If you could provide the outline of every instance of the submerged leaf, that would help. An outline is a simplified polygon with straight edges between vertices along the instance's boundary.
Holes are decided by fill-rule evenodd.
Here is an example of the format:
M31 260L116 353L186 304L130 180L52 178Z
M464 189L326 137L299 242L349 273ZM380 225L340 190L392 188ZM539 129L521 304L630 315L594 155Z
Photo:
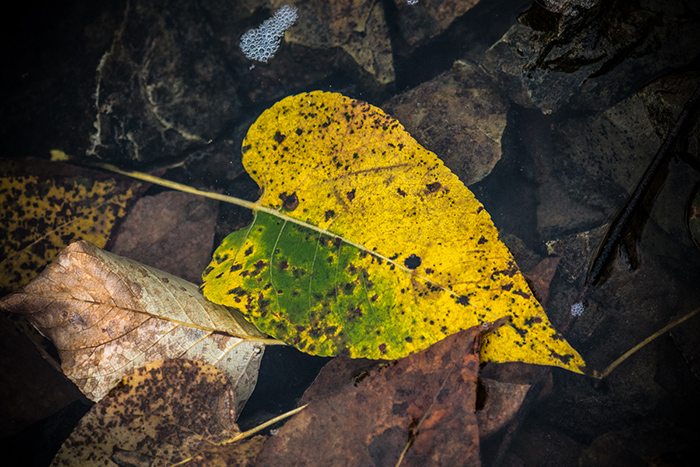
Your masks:
M512 321L487 337L481 358L491 361L518 361L558 366L580 372L584 362L575 350L556 332L522 276L485 209L455 175L435 155L421 147L399 123L374 106L333 93L313 92L286 98L264 112L250 129L244 143L243 165L264 191L256 206L254 223L228 236L216 251L211 265L205 270L203 292L210 300L241 310L258 328L311 354L393 359L419 351L449 335L481 323L509 315Z
M0 309L12 312L25 313L34 326L54 343L60 354L63 372L91 399L99 400L129 372L152 361L171 358L187 358L215 365L227 375L236 390L237 414L254 389L265 343L272 342L235 312L207 301L198 291L197 286L167 273L106 252L85 241L70 244L38 277L18 291L0 300Z
M283 426L277 435L269 438L257 460L260 466L286 465L290 466L307 465L309 459L313 459L313 465L438 466L479 466L479 434L476 412L477 377L479 366L479 346L483 327L476 326L460 333L452 335L431 347L397 362L380 365L326 398L312 400L306 408Z
M74 241L85 240L104 248L116 220L126 215L126 206L138 193L141 182L117 178L87 169L32 159L19 161L0 160L0 249L0 291L15 289L27 283L64 248Z
M167 466L184 460L196 453L210 447L211 443L219 442L240 432L227 408L234 405L231 387L224 374L213 366L186 360L169 360L150 363L124 378L123 383L93 407L83 418L53 460L52 466L73 466L136 465Z

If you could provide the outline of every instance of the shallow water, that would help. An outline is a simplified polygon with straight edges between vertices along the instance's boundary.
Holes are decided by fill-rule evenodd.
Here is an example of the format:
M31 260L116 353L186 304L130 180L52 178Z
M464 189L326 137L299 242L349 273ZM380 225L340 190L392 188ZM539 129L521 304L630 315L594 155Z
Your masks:
M422 0L410 7L401 0L355 4L356 11L335 12L328 2L298 2L299 18L267 64L247 60L237 43L242 34L270 17L281 1L268 8L253 0L230 5L225 2L122 2L104 6L75 2L61 11L26 12L7 50L2 129L8 157L49 156L49 149L60 149L83 160L102 160L143 171L166 168L164 178L255 201L259 189L242 168L240 148L246 130L262 111L287 95L320 89L367 101L397 117L423 146L435 152L469 187L486 208L522 271L529 272L547 257L561 257L547 290L546 315L585 359L589 370L600 371L648 336L700 306L700 251L690 228L694 215L689 206L699 186L697 124L682 138L630 228L630 251L620 250L603 282L584 296L585 312L572 321L569 307L579 300L588 268L610 222L629 196L698 82L698 11L681 2L573 2L558 13L557 2L483 1L453 19L436 18L439 2ZM522 385L542 382L510 426L481 439L481 461L486 465L687 465L698 434L700 380L697 359L700 319L695 317L672 329L629 358L603 381L558 369L543 372L523 364L484 365L480 378ZM239 421L243 430L291 408L326 361L285 348L267 349L257 388ZM56 437L46 450L56 449L71 430L57 430L43 418L9 432L3 443L21 456L38 449L37 432ZM215 248L227 234L251 220L245 210L222 204L210 240ZM58 423L76 424L83 405L63 403ZM375 24L357 26L374 11ZM46 465L47 453L33 464ZM146 195L163 191L154 187Z

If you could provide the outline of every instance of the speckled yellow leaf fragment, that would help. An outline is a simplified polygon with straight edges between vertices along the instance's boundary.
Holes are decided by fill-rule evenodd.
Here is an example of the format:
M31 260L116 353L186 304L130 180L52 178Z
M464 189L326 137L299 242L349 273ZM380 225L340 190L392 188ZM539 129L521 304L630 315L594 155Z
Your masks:
M125 215L127 205L137 194L141 183L122 179L81 168L34 159L0 160L0 291L14 290L26 284L65 247L73 241L86 240L100 247L104 247L117 220Z
M285 98L263 113L251 127L243 144L243 164L262 189L253 224L225 238L204 274L203 292L210 300L239 309L261 330L312 354L394 359L419 351L453 333L509 315L511 321L485 337L481 359L496 362L514 361L559 366L579 373L585 364L580 356L552 326L542 308L533 295L485 209L457 177L434 154L421 147L400 124L377 107L333 93L313 92Z

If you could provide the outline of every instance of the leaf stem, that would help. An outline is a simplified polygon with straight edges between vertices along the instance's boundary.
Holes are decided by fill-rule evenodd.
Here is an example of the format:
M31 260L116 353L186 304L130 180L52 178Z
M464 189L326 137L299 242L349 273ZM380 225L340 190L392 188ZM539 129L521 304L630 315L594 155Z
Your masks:
M155 184L176 190L197 195L216 200L225 202L247 208L252 210L261 209L261 207L252 202L238 198L218 193L200 190L190 186L164 179L146 173L135 171L125 171L111 164L103 163L96 163L91 165L119 174Z
M310 404L306 404L302 406L287 412L269 420L251 429L241 433L233 437L223 441L216 443L220 446L230 444L250 436L280 421L290 417L301 411L306 408Z
M256 211L264 212L284 220L315 231L330 237L339 237L337 234L301 220L287 215L278 210L263 206L259 204L238 198L217 193L199 190L190 186L171 181L137 171L126 171L107 163L91 163L89 165L119 174L176 190L201 196L229 203ZM365 251L382 260L424 281L437 287L451 295L460 298L457 294L448 288L436 283L428 278L417 274L403 264L398 263L382 255L344 237L340 237L342 241L361 250Z
M700 308L696 308L696 309L664 327L649 337L632 348L616 360L602 372L594 371L593 375L595 378L602 379L606 377L620 365L624 361L632 355L655 339L676 326L691 318L700 312Z

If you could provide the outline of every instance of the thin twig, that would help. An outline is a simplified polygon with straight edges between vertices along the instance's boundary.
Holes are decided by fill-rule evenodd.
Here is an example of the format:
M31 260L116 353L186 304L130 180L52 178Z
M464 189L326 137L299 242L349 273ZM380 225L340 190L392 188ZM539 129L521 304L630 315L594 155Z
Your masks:
M211 443L217 446L223 446L237 442L250 436L276 423L292 416L306 408L308 404L305 405L292 410L271 419L251 429L241 433L233 437L217 443ZM169 467L177 467L188 463L193 459L194 455L193 455L173 464Z
M306 408L310 404L307 404L292 410L280 415L249 430L241 433L229 439L216 443L220 446L230 444L250 436L280 421L292 416Z
M700 307L696 309L675 321L669 324L632 348L616 360L602 372L593 371L593 376L599 379L602 379L606 377L620 365L625 360L658 337L671 329L696 315L700 311Z

